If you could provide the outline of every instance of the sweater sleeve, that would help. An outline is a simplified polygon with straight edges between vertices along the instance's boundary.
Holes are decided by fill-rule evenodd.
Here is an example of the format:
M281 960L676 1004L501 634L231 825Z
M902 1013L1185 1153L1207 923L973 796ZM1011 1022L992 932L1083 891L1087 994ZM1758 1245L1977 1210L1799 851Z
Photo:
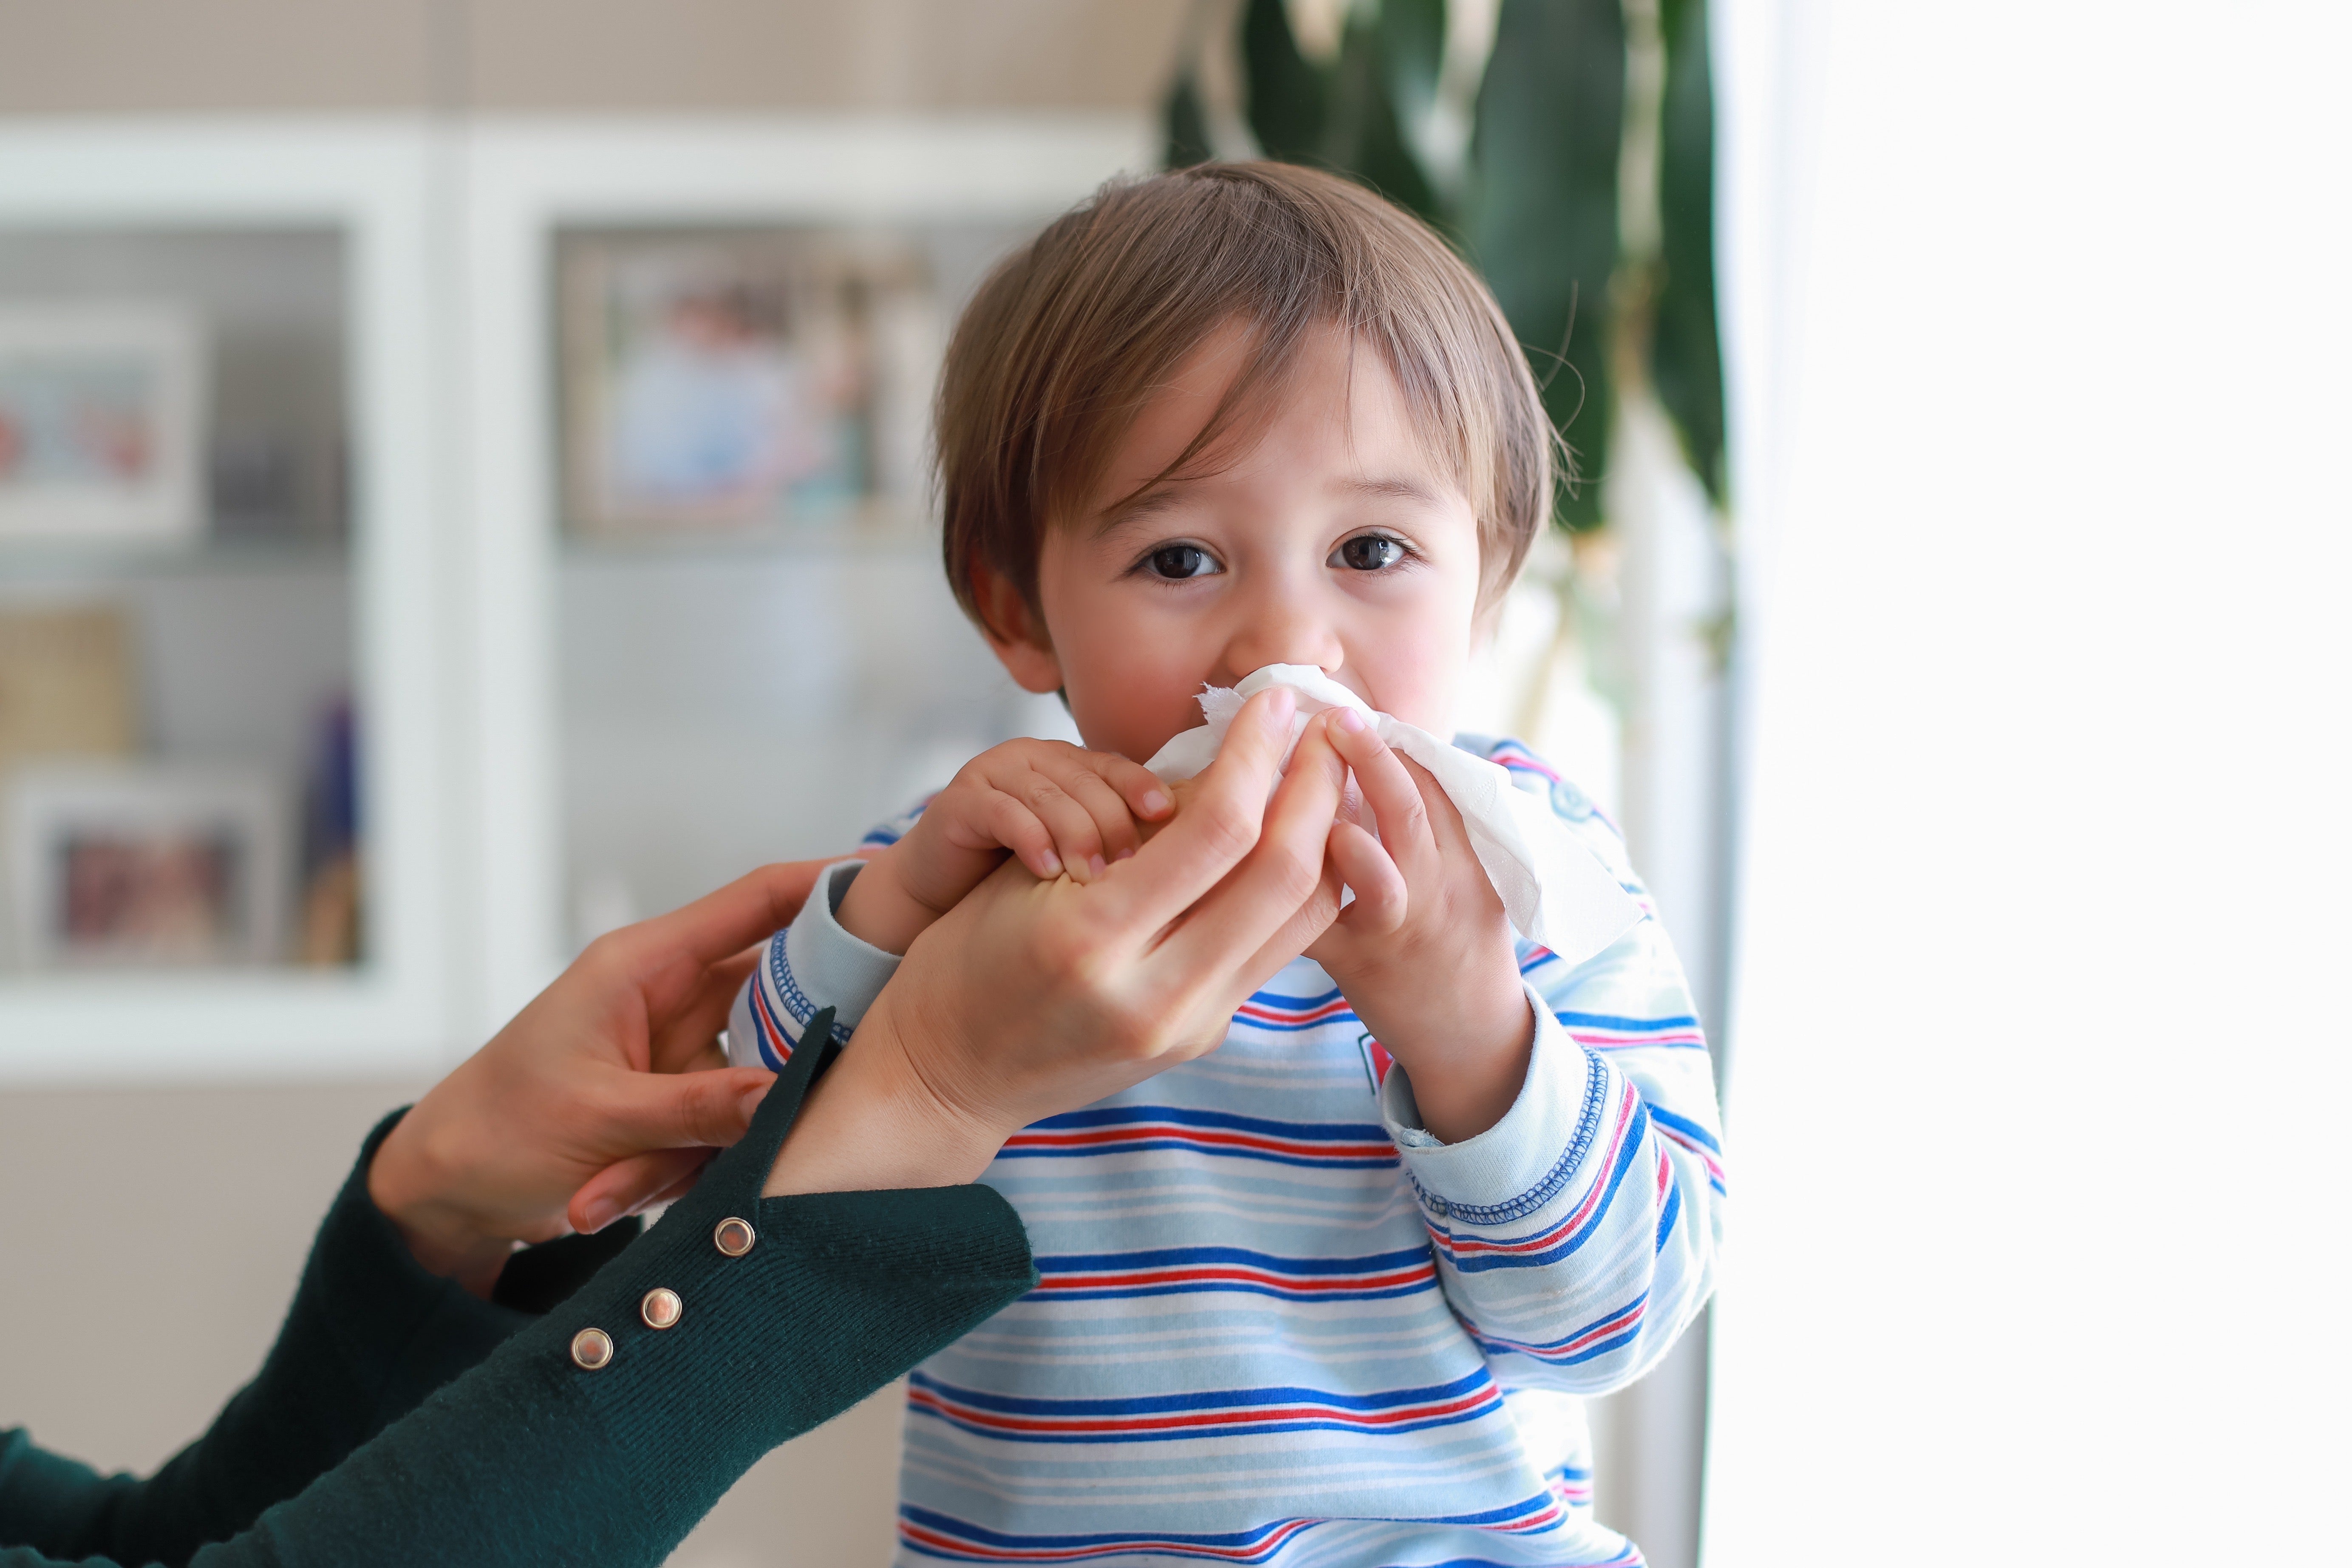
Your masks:
M486 1303L418 1266L397 1232L367 1195L366 1174L375 1152L404 1112L395 1112L376 1128L323 1221L280 1334L256 1378L230 1400L207 1433L147 1479L102 1475L84 1464L38 1449L21 1430L0 1433L0 1543L18 1550L0 1563L93 1558L136 1563L184 1563L203 1543L226 1539L247 1528L268 1506L297 1493L442 1384L474 1365L532 1318L513 1305ZM539 1300L560 1300L626 1237L581 1238L519 1254L509 1268L515 1283Z
M194 1568L595 1563L613 1568L659 1563L726 1489L766 1451L845 1409L1028 1291L1035 1279L1024 1231L1008 1203L985 1186L761 1197L758 1194L805 1088L829 1048L797 1051L741 1142L712 1163L695 1189L572 1297L296 1497L268 1510L247 1534L196 1553Z
M1570 784L1549 787L1562 826L1595 849L1644 906L1644 918L1613 945L1574 969L1543 948L1522 945L1522 971L1537 1021L1528 1069L1517 1100L1495 1128L1455 1145L1442 1144L1423 1129L1408 1074L1391 1067L1382 1086L1382 1114L1416 1192L1449 1300L1487 1357L1510 1357L1512 1382L1598 1394L1629 1384L1663 1356L1711 1294L1722 1227L1725 1191L1713 1071L1683 972L1614 832Z

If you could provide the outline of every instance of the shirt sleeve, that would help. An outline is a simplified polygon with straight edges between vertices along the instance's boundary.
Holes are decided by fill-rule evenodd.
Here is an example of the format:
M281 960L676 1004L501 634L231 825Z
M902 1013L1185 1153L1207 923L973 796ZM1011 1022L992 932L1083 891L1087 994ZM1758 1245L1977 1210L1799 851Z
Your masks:
M833 1037L837 1044L845 1043L898 968L900 959L847 932L836 913L850 884L866 862L852 858L827 867L793 924L771 937L758 966L735 998L727 1029L730 1063L780 1071L791 1058L811 1020L821 1007L834 1008Z
M1537 1022L1527 1075L1513 1106L1495 1127L1458 1144L1442 1144L1423 1128L1407 1072L1392 1066L1382 1085L1381 1110L1423 1211L1449 1300L1490 1359L1510 1357L1513 1382L1597 1394L1626 1384L1660 1360L1712 1293L1724 1219L1725 1187L1713 1070L1683 972L1613 830L1569 784L1551 790L1563 827L1593 847L1644 907L1644 918L1612 946L1574 969L1541 947L1523 946L1521 967Z
M40 1449L21 1431L0 1433L0 1544L30 1553L27 1562L99 1558L127 1563L184 1563L200 1546L243 1531L268 1505L293 1496L440 1386L477 1363L533 1319L502 1277L499 1303L485 1302L419 1267L395 1228L367 1196L366 1175L376 1151L404 1112L394 1112L372 1132L352 1172L323 1220L280 1334L256 1378L230 1400L207 1433L148 1478L102 1474L83 1464ZM551 1304L563 1299L635 1233L635 1225L517 1254L508 1273L529 1301Z

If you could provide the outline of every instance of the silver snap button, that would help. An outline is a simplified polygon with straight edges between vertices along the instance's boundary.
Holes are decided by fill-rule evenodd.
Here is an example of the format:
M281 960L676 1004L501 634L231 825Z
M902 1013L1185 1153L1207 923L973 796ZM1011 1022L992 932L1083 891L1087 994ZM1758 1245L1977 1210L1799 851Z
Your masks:
M571 1356L575 1364L583 1370L592 1371L600 1370L611 1363L614 1352L614 1342L605 1331L593 1327L581 1330L571 1342Z

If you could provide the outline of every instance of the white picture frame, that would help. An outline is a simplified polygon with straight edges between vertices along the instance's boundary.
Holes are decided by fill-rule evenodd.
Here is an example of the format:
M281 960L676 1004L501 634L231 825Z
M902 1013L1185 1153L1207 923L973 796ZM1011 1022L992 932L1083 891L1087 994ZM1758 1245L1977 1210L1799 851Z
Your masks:
M481 116L467 130L461 279L469 321L504 325L467 335L457 364L467 394L462 462L469 642L482 675L472 689L467 780L478 849L466 868L483 894L474 1033L486 1036L546 985L577 950L567 897L558 633L559 567L566 537L555 240L567 230L638 226L802 227L887 231L961 222L1042 226L1113 176L1158 166L1160 128L1146 112L1058 112L1013 114L549 117Z
M8 877L19 960L28 969L243 967L283 961L290 890L289 822L281 791L264 773L225 767L53 763L26 766L14 775L7 793Z
M554 233L562 484L566 529L584 539L668 538L762 528L815 531L910 520L921 511L930 395L946 331L916 234L880 226L741 224L564 227Z
M170 545L198 538L205 521L204 467L206 340L202 322L191 310L162 301L62 301L0 303L0 544L17 542Z

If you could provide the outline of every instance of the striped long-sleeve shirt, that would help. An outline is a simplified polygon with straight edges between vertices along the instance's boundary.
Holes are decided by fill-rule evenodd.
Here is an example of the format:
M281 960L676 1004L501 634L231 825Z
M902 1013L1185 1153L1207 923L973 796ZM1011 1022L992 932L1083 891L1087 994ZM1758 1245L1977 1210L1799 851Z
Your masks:
M1027 1226L1042 1280L1034 1291L912 1373L898 1521L901 1563L1269 1564L1303 1568L1635 1563L1638 1553L1591 1517L1589 1445L1580 1396L1621 1387L1659 1360L1709 1294L1725 1198L1711 1067L1682 971L1612 827L1578 790L1514 742L1457 739L1551 802L1558 823L1613 868L1645 914L1616 944L1576 967L1525 942L1519 958L1538 1023L1525 1083L1499 1124L1452 1146L1422 1131L1406 1073L1392 1066L1321 968L1301 958L1244 1005L1218 1051L1014 1136L982 1178L1012 1201ZM781 1066L818 1005L836 1005L845 1037L897 962L845 933L832 916L856 863L831 871L737 1002L730 1047L738 1063ZM877 830L868 844L893 842L912 816Z

